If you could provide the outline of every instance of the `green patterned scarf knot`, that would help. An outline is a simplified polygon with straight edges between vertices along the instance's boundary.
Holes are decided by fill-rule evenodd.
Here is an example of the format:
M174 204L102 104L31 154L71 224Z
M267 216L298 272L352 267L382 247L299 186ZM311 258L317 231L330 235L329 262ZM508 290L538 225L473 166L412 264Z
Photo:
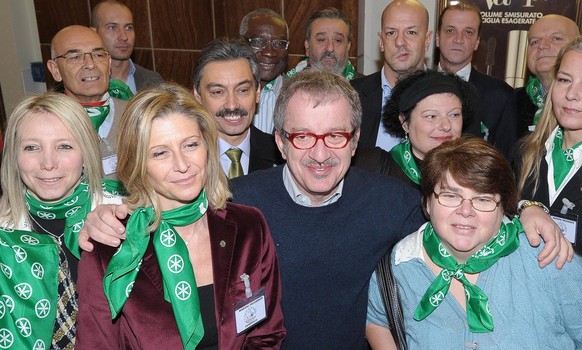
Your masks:
M28 209L31 214L46 220L55 220L66 219L64 235L64 240L65 244L71 253L79 260L81 251L78 242L79 233L84 224L84 220L91 209L91 194L87 183L84 178L75 189L72 194L64 199L54 203L47 203L37 200L28 190L25 195L25 198Z
M153 245L163 279L165 300L171 303L181 339L185 349L195 349L204 334L196 283L186 244L174 228L190 225L203 217L207 210L208 204L206 194L203 189L198 197L191 203L174 209L162 212L160 224L153 234ZM141 207L134 211L128 221L126 230L127 238L110 261L103 281L105 294L109 304L113 319L117 318L130 295L150 239L149 228L155 219L155 213L152 207Z
M465 273L474 274L482 272L496 263L499 259L512 253L519 247L519 233L524 232L519 219L515 218L511 221L504 220L498 233L483 247L475 253L463 264L459 264L443 245L430 222L426 226L423 233L423 242L426 253L435 264L443 269L427 289L414 313L414 319L418 321L422 320L431 314L444 300L453 278L458 280L463 284L465 291L467 317L470 331L476 333L492 332L494 328L489 306L489 299L481 289L467 280Z
M410 142L408 138L405 138L402 142L392 148L390 152L391 155L394 160L401 168L410 180L415 184L420 185L420 172L412 154Z
M0 349L49 349L51 345L56 317L58 294L58 281L59 259L57 244L50 236L33 232L0 228L0 295Z

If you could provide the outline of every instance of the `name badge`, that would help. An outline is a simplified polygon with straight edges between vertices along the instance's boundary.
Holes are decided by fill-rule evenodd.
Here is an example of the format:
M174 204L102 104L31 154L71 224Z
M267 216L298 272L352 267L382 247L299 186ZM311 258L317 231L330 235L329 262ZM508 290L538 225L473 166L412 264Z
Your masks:
M102 164L105 175L109 175L116 172L117 166L117 155L113 154L102 159Z
M245 297L234 304L234 309L237 335L241 334L260 322L267 318L266 309L265 289L261 288L253 293L251 290L250 285L249 276L245 274L239 276L245 285Z
M565 237L573 244L575 245L577 236L578 215L571 213L563 214L558 211L551 210L551 217L560 228Z

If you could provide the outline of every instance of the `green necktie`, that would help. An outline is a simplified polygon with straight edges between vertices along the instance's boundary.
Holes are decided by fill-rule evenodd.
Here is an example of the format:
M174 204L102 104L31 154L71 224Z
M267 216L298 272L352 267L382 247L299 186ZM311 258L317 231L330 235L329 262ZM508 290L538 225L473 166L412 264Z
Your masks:
M225 152L225 153L231 161L231 163L228 174L229 179L232 179L244 175L241 162L240 162L242 151L238 148L230 148L230 149Z

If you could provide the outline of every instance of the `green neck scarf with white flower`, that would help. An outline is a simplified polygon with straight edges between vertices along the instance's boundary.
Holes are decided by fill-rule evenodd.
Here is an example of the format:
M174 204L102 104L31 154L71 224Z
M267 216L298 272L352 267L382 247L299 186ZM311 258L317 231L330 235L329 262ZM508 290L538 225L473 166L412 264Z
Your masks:
M410 142L408 138L405 138L402 142L392 148L390 152L391 155L394 160L401 168L410 180L415 184L420 185L420 172L412 154Z
M308 57L301 61L300 61L298 65L286 73L286 76L289 78L295 75L299 72L311 66L310 62ZM353 80L355 77L355 68L352 64L350 60L348 59L344 68L341 74L344 77L349 81Z
M87 103L81 103L87 113L96 132L98 132L100 127L103 123L109 114L111 109L110 102L110 98L112 97L128 101L133 97L133 94L129 87L122 81L117 79L110 80L108 92L103 97L102 101Z
M552 155L554 179L555 189L557 190L560 186L570 171L574 164L574 150L578 148L582 143L580 142L569 148L562 149L563 145L563 129L559 126L554 139L553 146Z
M58 249L54 240L47 235L33 232L0 228L0 349L48 349L51 345L56 316L58 293L58 274L59 262Z
M47 203L37 200L28 190L25 195L25 199L30 213L40 218L47 220L55 220L66 219L65 225L64 238L65 244L71 253L79 260L81 251L78 242L79 233L84 224L84 220L91 209L91 195L89 189L89 185L83 180L77 186L71 195L60 201L53 203Z
M206 194L204 189L192 203L174 209L162 212L160 225L153 234L153 246L157 257L163 280L165 300L171 303L181 339L185 349L195 349L204 334L196 282L187 247L184 242L174 228L174 226L183 227L191 224L203 217L207 210L208 204ZM155 213L152 207L140 207L134 211L128 221L126 231L128 237L112 258L107 269L103 282L105 295L108 300L113 319L117 318L128 298L131 292L150 239L148 232L150 226L155 220Z
M542 111L544 106L545 96L543 86L540 80L534 76L530 76L525 89L527 94L534 105L538 108L534 115L533 124L537 125Z
M134 95L129 86L122 81L118 79L111 79L109 86L109 91L110 96L119 99L127 101L131 99Z
M106 93L102 101L91 103L80 103L83 107L88 115L93 126L95 131L98 132L100 127L103 123L109 114L111 108L110 105L110 97L109 93Z
M484 271L494 265L499 259L512 253L519 247L519 234L523 229L518 219L514 218L511 222L502 222L499 232L483 247L475 253L463 264L459 264L451 254L444 247L430 222L426 226L423 233L423 244L427 255L435 264L443 269L426 291L414 313L414 319L418 321L422 320L428 316L441 304L449 289L453 277L463 284L465 291L467 317L470 331L476 333L492 332L494 328L492 315L490 315L488 298L480 288L467 280L464 273L475 274Z

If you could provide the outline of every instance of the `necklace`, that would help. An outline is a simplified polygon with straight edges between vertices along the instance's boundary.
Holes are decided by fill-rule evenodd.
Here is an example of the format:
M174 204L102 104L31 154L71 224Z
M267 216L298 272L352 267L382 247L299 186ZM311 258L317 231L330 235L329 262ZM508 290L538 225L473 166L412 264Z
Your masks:
M193 231L190 236L188 240L185 240L185 245L188 246L188 245L194 236L196 232L194 231Z
M62 245L62 238L64 234L64 232L59 235L57 235L51 232L42 226L34 217L34 215L30 215L31 218L34 222L40 228L46 233L48 234L56 240L57 240L58 244L61 245Z

